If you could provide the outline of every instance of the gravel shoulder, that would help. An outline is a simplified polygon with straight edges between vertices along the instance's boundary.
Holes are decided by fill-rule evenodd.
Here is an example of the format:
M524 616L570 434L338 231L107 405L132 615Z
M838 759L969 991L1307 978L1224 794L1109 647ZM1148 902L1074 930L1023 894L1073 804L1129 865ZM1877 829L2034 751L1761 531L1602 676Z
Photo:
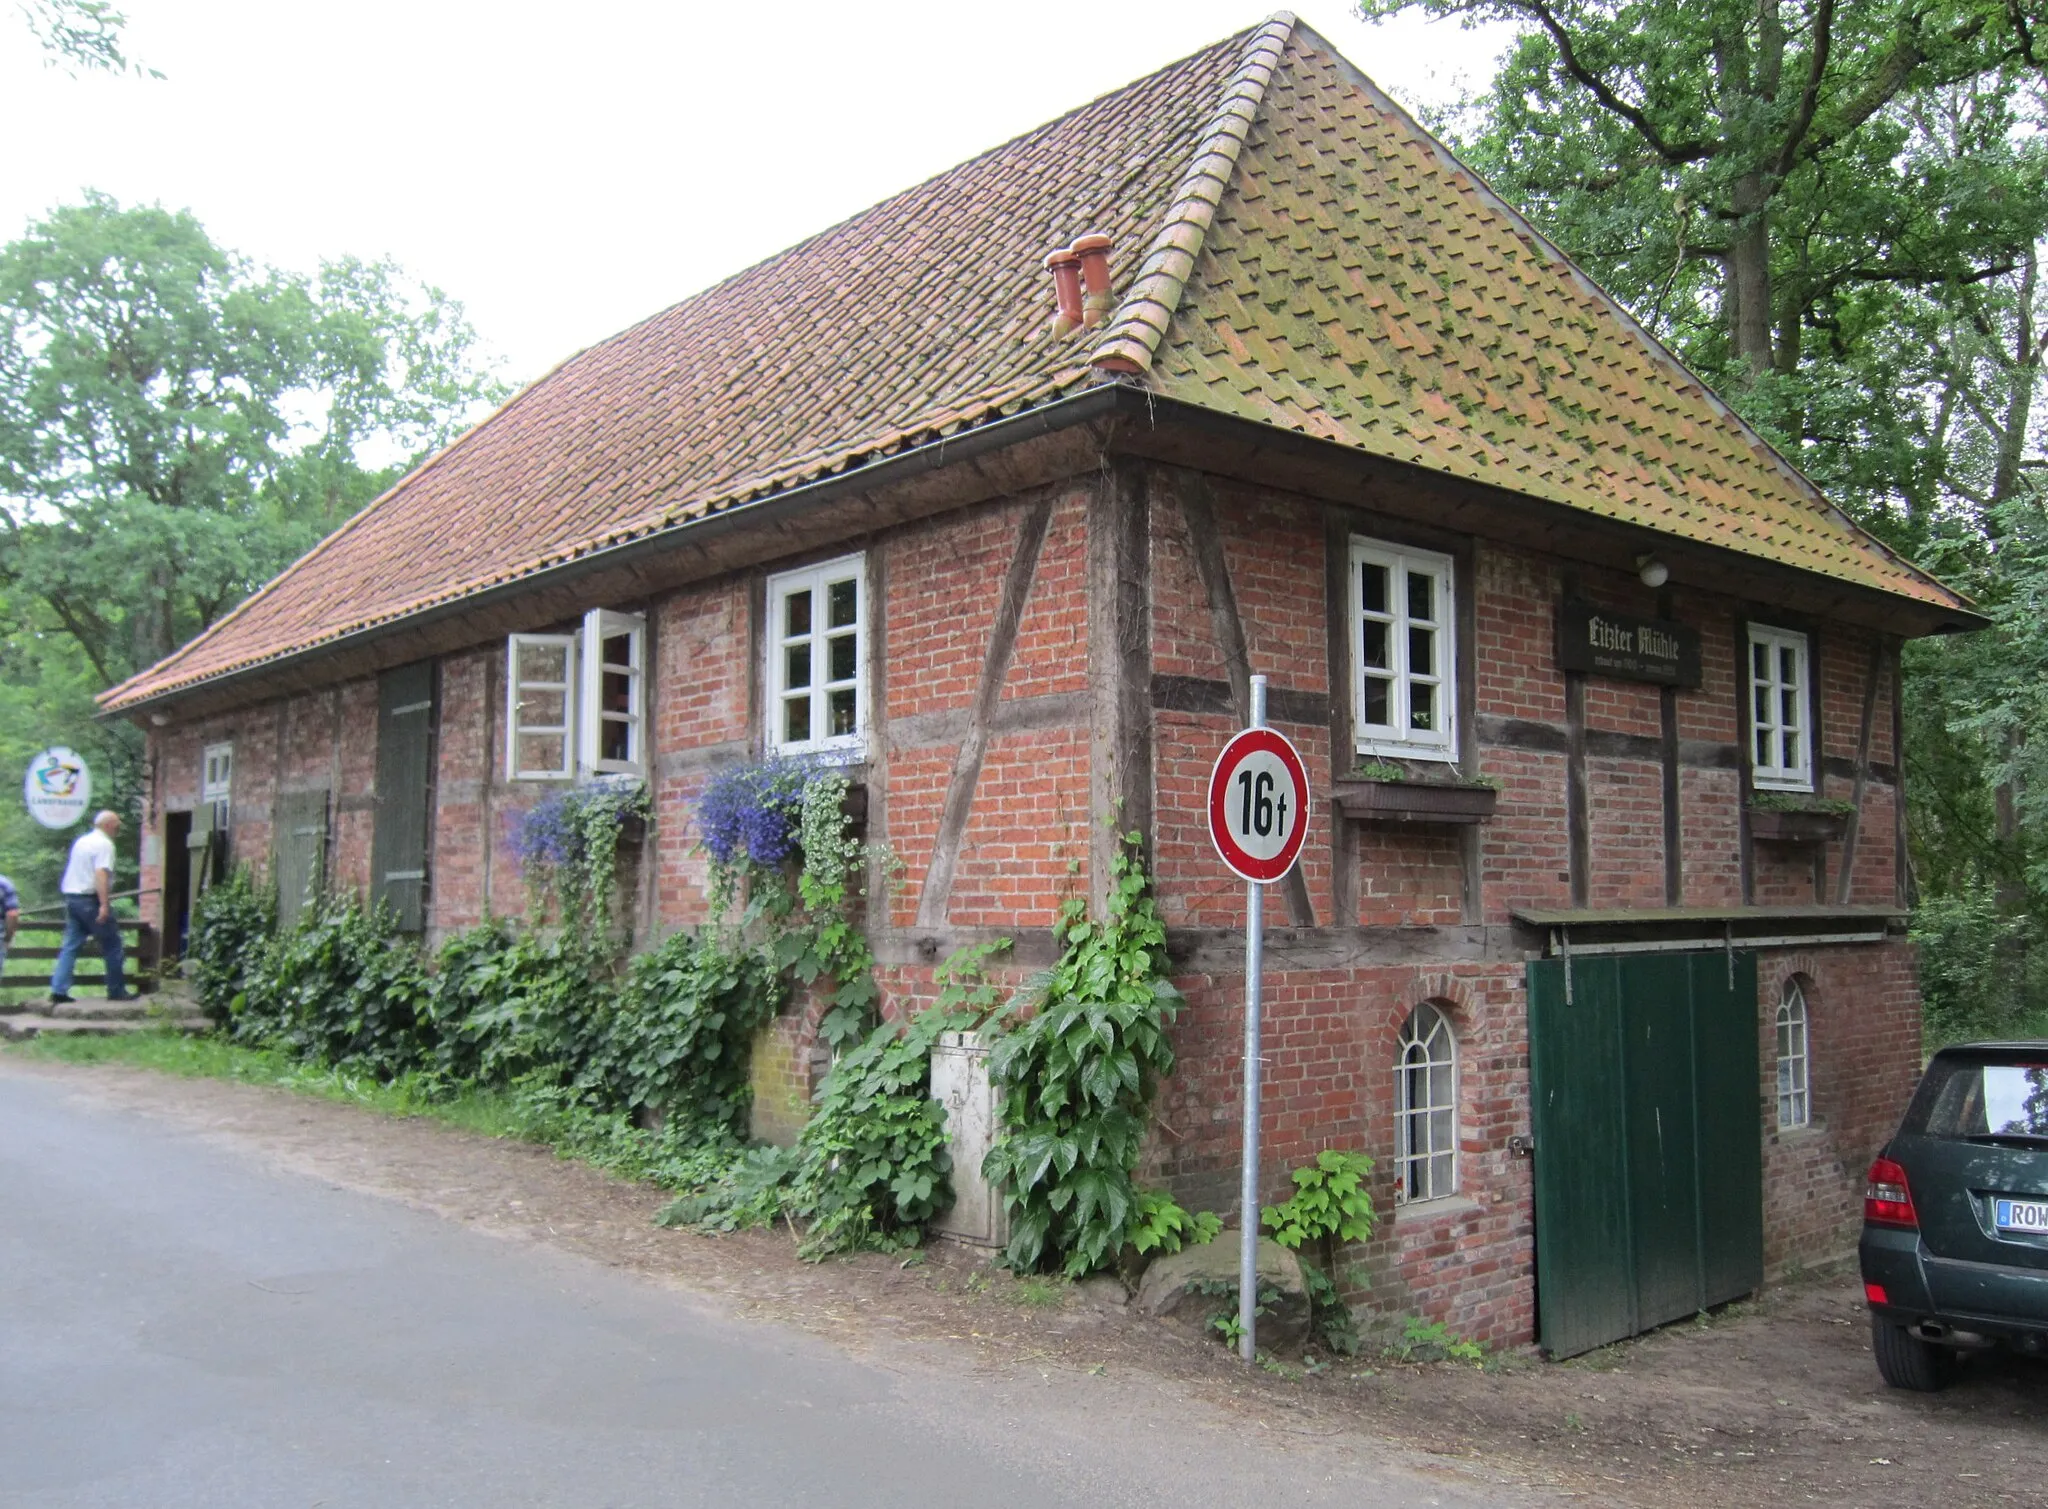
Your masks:
M652 1225L664 1196L534 1148L267 1088L104 1065L67 1065L0 1052L0 1072L53 1078L76 1093L233 1147L271 1166L404 1203L513 1242L545 1244L663 1282L724 1313L795 1326L865 1356L914 1355L1010 1376L1091 1374L1218 1407L1277 1448L1291 1436L1438 1462L1448 1477L1601 1504L1655 1506L1940 1503L1948 1507L2048 1504L2048 1364L1978 1358L1946 1394L1922 1398L1885 1389L1875 1373L1855 1274L1839 1271L1805 1276L1711 1317L1558 1365L1512 1356L1487 1367L1350 1359L1313 1376L1244 1371L1222 1347L1136 1317L1089 1287L1016 1282L973 1253L942 1244L910 1258L869 1255L817 1265L800 1263L784 1230L705 1238Z

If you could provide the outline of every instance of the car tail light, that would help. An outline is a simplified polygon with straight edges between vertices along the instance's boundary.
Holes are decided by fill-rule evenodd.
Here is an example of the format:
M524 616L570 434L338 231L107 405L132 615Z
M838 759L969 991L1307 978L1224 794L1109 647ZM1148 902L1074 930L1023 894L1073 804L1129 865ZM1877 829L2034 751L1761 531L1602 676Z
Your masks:
M1867 1302L1873 1305L1885 1305L1889 1303L1887 1293L1881 1284L1867 1282L1863 1285Z
M1905 1170L1895 1161L1880 1157L1871 1164L1867 1177L1865 1220L1869 1223L1914 1229L1918 1227L1917 1213L1914 1207Z

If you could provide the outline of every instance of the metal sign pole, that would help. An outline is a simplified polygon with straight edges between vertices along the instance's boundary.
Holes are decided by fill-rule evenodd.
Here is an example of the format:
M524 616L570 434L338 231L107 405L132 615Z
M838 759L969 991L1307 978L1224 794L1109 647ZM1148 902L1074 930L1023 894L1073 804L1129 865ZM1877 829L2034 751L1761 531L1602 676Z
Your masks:
M1261 979L1263 944L1263 885L1248 878L1246 888L1243 1154L1239 1314L1241 1358L1249 1364L1256 1356L1257 1254L1260 1224L1259 1171L1261 1071ZM1261 674L1250 677L1250 727L1266 727L1267 677Z

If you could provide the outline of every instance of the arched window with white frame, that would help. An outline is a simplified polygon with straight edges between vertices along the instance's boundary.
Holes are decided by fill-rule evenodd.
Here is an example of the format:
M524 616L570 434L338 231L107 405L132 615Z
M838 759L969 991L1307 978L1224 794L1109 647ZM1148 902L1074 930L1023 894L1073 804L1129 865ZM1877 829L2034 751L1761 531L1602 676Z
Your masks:
M1396 1082L1396 1197L1400 1203L1420 1202L1452 1195L1457 1187L1456 1044L1450 1021L1435 1007L1425 1002L1415 1008L1402 1028L1397 1047Z
M1796 976L1785 981L1776 1017L1778 1125L1782 1130L1808 1126L1810 1118L1808 1009L1802 984Z

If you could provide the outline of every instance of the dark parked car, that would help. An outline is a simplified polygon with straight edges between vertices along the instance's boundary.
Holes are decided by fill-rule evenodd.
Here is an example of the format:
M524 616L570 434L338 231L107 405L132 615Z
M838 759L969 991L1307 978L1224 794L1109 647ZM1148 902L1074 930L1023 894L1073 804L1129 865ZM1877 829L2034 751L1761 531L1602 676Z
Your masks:
M1879 1370L1891 1386L1935 1390L1949 1382L1959 1352L2005 1346L2036 1357L2048 1352L2048 1042L1963 1045L1942 1050L1931 1060L1900 1127L1870 1167L1859 1253Z

